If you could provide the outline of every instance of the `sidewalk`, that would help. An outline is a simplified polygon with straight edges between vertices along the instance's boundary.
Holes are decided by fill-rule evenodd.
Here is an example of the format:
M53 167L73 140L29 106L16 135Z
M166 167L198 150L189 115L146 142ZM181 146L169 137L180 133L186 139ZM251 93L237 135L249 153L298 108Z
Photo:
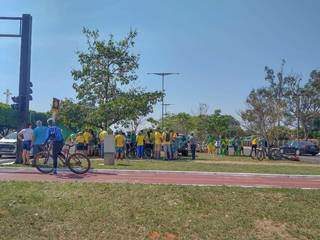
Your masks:
M168 171L140 170L95 170L83 175L77 175L72 173L66 169L59 172L58 176L48 175L40 173L35 168L26 168L2 167L0 170L0 181L46 181L69 182L86 182L109 183L122 183L155 184L191 185L200 186L229 186L252 187L296 188L309 189L320 189L320 175L297 175L275 174L236 173L202 172Z

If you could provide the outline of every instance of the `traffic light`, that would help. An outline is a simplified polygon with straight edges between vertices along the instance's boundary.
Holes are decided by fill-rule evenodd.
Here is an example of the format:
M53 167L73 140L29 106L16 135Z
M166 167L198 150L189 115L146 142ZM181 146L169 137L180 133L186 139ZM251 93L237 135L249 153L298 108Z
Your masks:
M33 93L32 89L33 85L32 82L29 82L27 85L27 99L28 101L32 101L32 99L33 99L31 94Z
M12 109L18 111L20 106L20 97L17 97L15 96L11 98L14 103L15 104L11 104Z

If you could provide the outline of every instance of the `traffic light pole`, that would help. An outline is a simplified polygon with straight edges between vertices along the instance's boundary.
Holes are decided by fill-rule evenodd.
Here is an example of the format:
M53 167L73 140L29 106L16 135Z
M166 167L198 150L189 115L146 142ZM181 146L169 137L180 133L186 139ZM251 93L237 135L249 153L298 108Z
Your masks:
M26 127L29 116L29 103L32 99L31 95L32 91L31 89L32 85L30 81L31 52L31 46L32 24L32 16L28 14L23 14L22 17L0 17L0 20L20 20L20 34L0 34L0 37L21 37L21 43L20 64L19 87L19 97L13 97L12 99L14 103L14 108L18 110L18 119L17 130L18 132L22 129ZM22 149L22 145L18 138L17 141L17 146L16 163L22 163L22 155L21 157Z

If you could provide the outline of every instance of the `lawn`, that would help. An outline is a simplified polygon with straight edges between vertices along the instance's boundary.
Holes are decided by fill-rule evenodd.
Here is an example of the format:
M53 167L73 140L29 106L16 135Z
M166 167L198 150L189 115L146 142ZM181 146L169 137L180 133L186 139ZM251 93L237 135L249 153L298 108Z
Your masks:
M120 169L143 170L163 170L186 171L198 171L221 172L269 173L280 174L291 174L314 175L320 175L320 164L312 164L293 161L277 161L267 160L261 161L253 160L248 157L236 157L232 156L218 157L213 157L206 154L200 154L197 159L198 160L193 161L186 159L171 161L147 160L123 160L117 161L115 166L108 166L104 165L102 160L93 160L92 163L94 169Z
M259 189L253 189L222 187L206 187L155 185L78 183L67 184L56 183L0 182L0 239L138 239L304 239L317 239L320 235L320 191L312 190Z

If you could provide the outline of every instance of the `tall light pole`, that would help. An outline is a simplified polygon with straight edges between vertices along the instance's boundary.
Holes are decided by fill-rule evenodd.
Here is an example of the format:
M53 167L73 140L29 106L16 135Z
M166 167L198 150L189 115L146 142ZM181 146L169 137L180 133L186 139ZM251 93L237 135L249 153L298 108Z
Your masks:
M151 74L153 75L157 75L162 77L162 92L164 95L165 90L164 83L164 77L170 75L178 75L181 73L169 72L154 72L150 73L146 73L149 75ZM164 121L163 123L164 115L164 97L162 94L162 100L161 98L162 103L161 106L162 104L161 117L161 127L163 131L164 125Z

